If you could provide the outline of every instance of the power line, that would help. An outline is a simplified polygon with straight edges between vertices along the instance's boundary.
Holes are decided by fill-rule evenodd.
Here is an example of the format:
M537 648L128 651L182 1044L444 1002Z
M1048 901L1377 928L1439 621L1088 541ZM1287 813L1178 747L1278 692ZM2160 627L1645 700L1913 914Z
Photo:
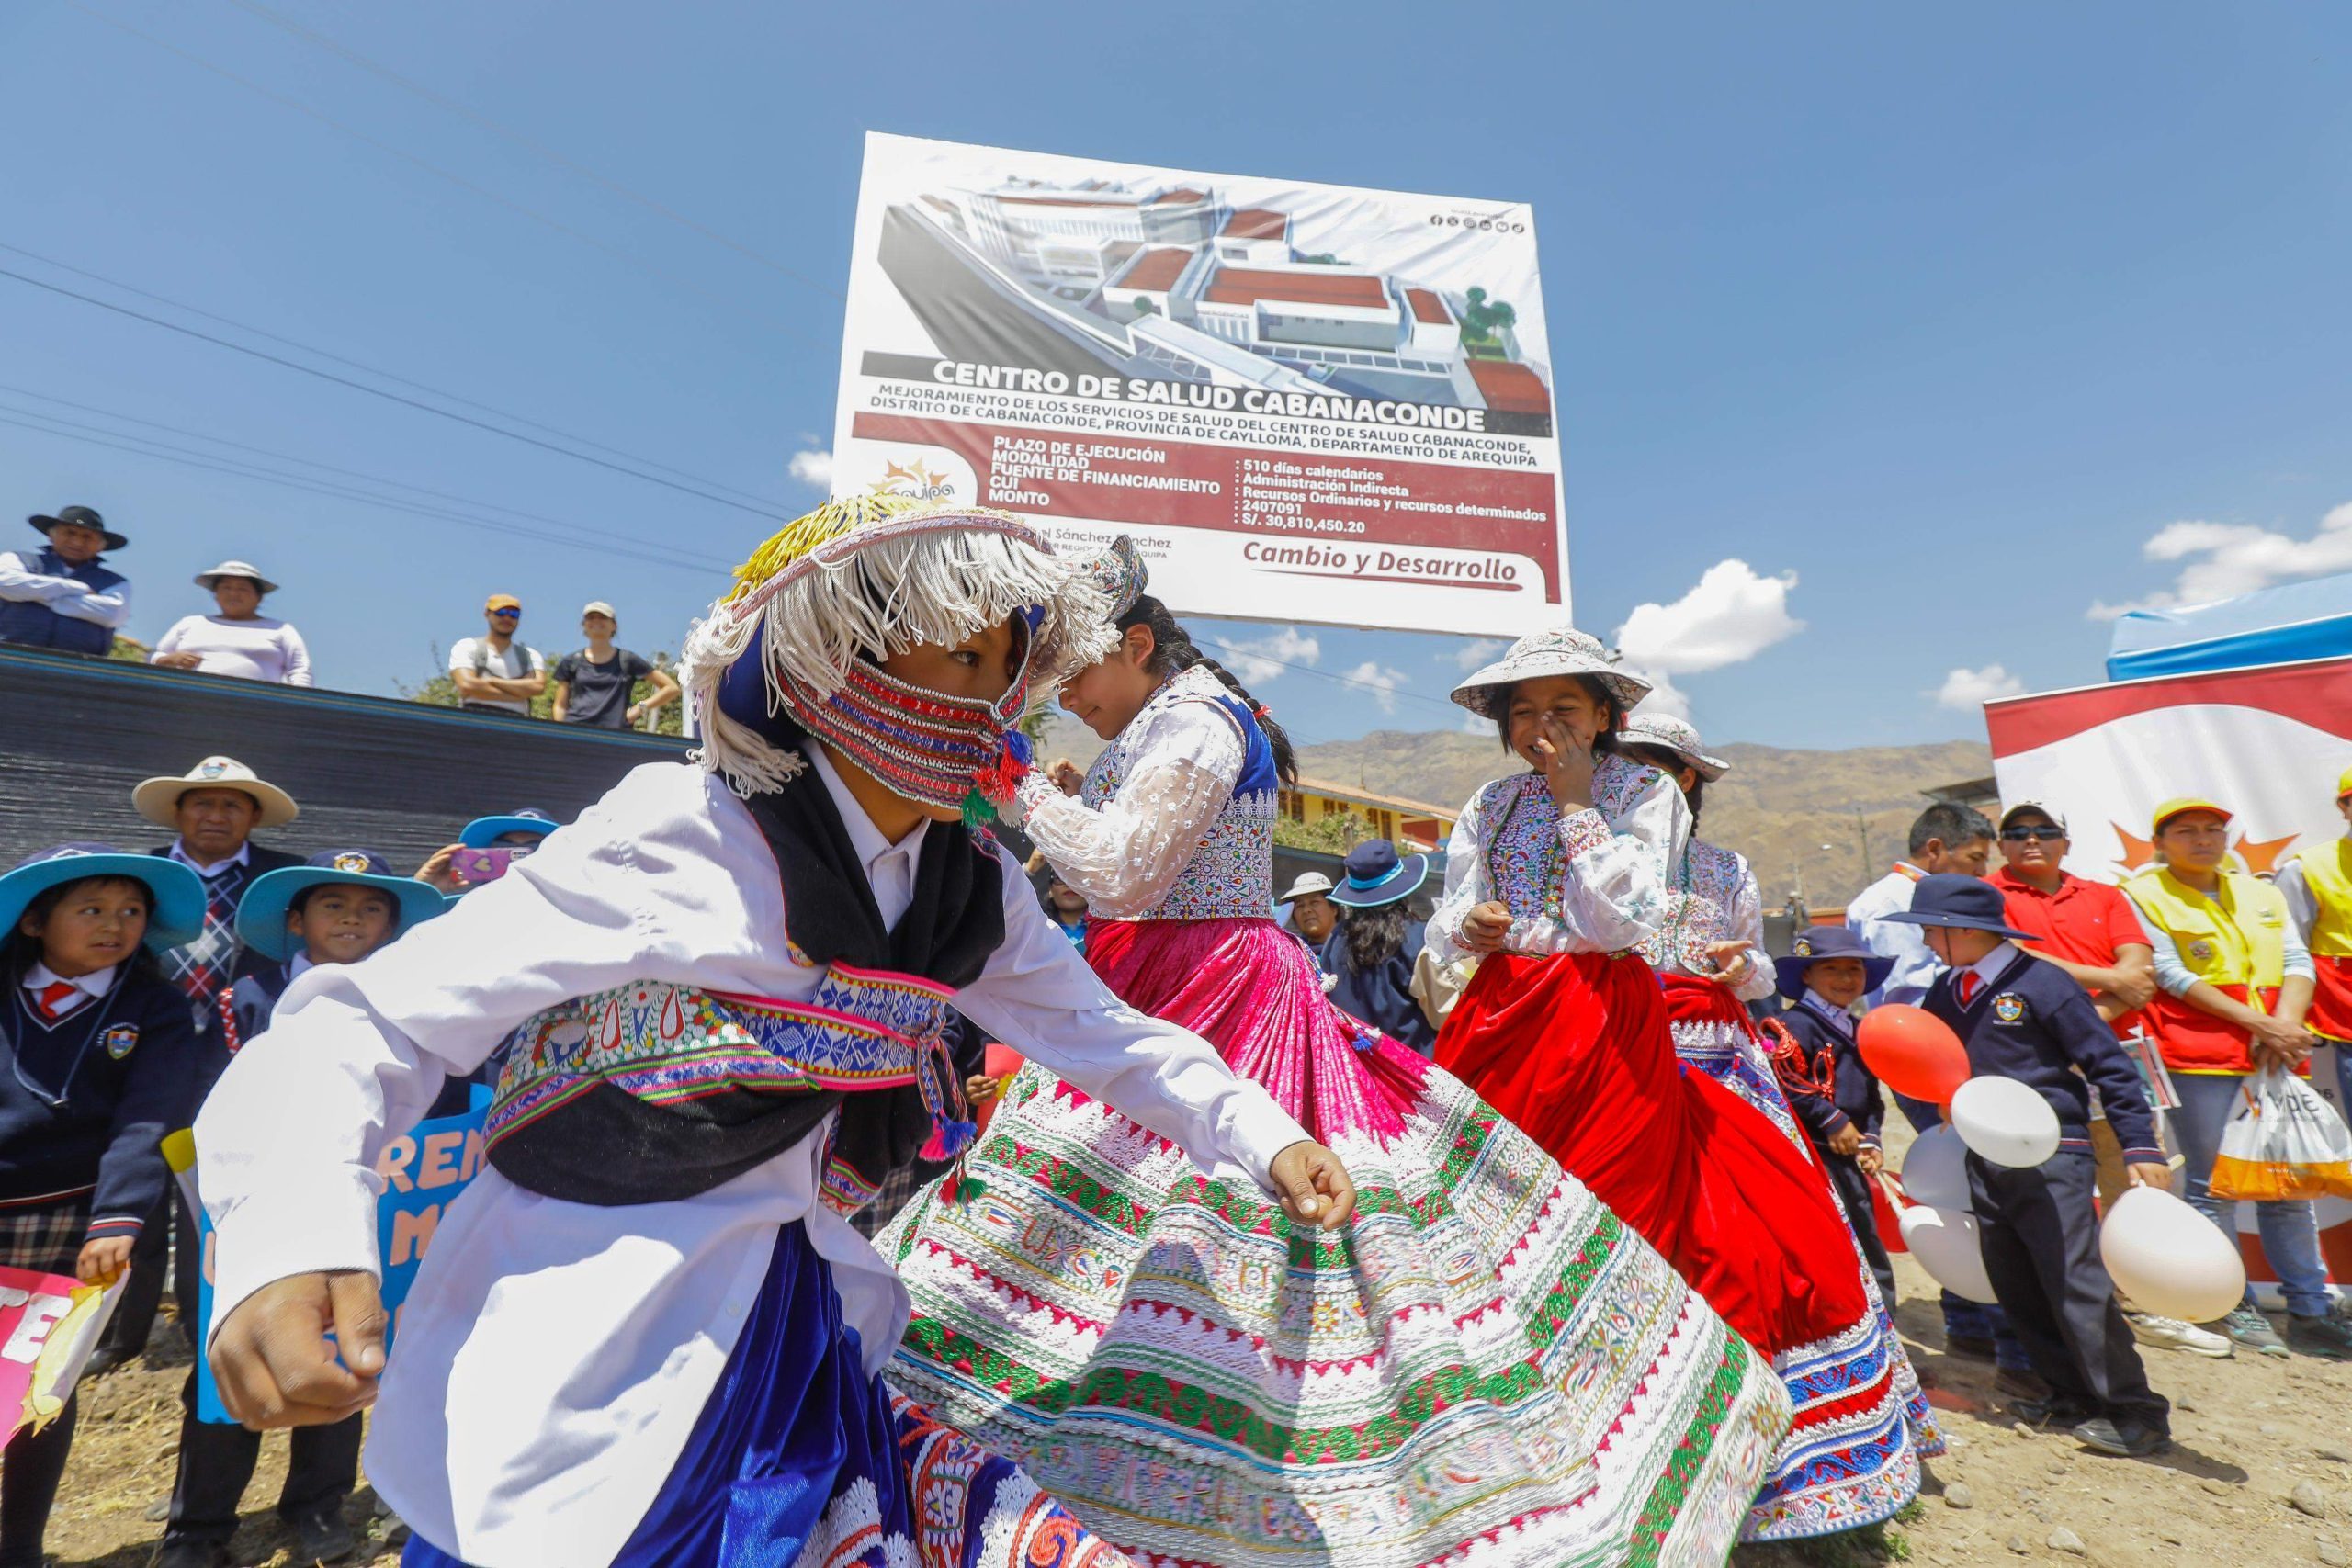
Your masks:
M578 434L377 367L103 275L0 240L0 249L75 276L379 378L570 441L578 446L606 454L763 505L770 499Z
M594 527L573 521L481 502L469 496L441 491L126 414L20 388L0 385L0 389L124 423L137 424L285 462L313 468L436 501L455 502L469 516L482 511L502 513L563 530L558 535L538 536L570 540L584 534L642 550L647 544L642 536ZM130 434L0 402L0 411L46 421L68 430L80 430L115 438L145 442L166 452L177 452L209 460L233 461L216 453L174 446L147 436ZM725 571L728 564L710 558L679 553L675 558Z
M713 303L829 353L828 346L792 325L664 271L612 244L332 117L308 104L270 88L77 0L64 0L67 5L91 17L147 42L194 65L339 131L381 152L588 246L656 279L687 290Z
M725 496L571 449L458 412L343 377L2 267L0 276L303 374L617 473L778 522L791 522L789 514L733 501Z
M841 290L811 277L751 246L710 227L446 96L263 5L256 0L230 0L231 4L421 98L707 239L834 299L846 300Z
M671 554L584 542L569 536L349 489L231 461L175 455L162 444L125 435L116 440L49 426L65 423L35 414L43 423L0 412L0 423L44 434L242 478L255 479L284 487L546 543L559 544L700 573L707 569L692 565Z

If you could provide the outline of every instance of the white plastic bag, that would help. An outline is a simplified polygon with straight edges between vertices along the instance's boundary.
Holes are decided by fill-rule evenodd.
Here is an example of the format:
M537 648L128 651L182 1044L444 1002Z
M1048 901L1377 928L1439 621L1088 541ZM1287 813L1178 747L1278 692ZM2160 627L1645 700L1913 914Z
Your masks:
M2281 1068L2269 1065L2242 1081L2240 1101L2224 1128L2209 1188L2215 1198L2256 1201L2307 1199L2323 1196L2352 1197L2352 1130L2308 1084Z

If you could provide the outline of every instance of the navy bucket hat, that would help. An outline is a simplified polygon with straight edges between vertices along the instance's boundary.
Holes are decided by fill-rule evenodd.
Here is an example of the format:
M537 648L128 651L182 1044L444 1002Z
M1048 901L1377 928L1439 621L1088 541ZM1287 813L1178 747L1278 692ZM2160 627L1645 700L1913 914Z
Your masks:
M1802 999L1807 987L1805 974L1814 963L1835 958L1856 958L1863 961L1866 991L1878 991L1894 966L1895 959L1874 953L1857 932L1842 925L1810 927L1796 933L1791 955L1773 960L1780 994L1792 1001Z
M1327 894L1330 902L1351 908L1366 908L1385 906L1403 899L1418 890L1427 878L1430 863L1428 856L1419 854L1400 858L1388 840L1374 840L1358 845L1345 855L1343 879Z
M1939 873L1920 879L1914 886L1911 908L1882 917L1894 923L1984 931L2015 940L2032 940L2034 935L2007 925L2004 897L1995 885L1974 876Z

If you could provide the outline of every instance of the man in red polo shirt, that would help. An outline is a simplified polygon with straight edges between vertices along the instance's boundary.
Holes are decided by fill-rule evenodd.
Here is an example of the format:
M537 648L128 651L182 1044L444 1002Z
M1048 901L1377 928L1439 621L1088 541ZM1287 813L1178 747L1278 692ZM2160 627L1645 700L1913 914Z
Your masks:
M2120 888L2067 873L2062 863L2071 845L2064 818L2053 807L2029 799L2007 807L1999 818L1998 847L2005 864L1989 878L2003 895L2007 921L2035 938L2018 944L2071 976L2088 991L2100 1014L2121 1037L2132 1033L2138 1010L2156 995L2152 946L2135 908ZM2125 1307L2136 1337L2150 1346L2185 1350L2219 1359L2233 1354L2229 1339L2187 1323L2134 1311ZM2090 1125L2094 1150L2098 1156L2101 1196L2110 1203L2125 1186L2120 1151L2102 1115Z

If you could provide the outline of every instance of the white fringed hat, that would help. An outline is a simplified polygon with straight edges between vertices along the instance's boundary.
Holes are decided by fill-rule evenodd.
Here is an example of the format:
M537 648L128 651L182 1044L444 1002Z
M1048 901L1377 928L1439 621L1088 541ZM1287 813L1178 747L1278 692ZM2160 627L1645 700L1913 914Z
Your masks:
M693 697L703 742L695 758L742 795L775 789L801 771L804 760L776 734L778 716L794 718L777 672L822 698L841 689L854 660L894 654L919 644L954 644L1021 614L1030 624L1031 702L1051 699L1069 674L1106 655L1114 638L1104 596L1080 563L1057 557L1041 531L1012 514L979 507L883 495L834 500L792 523L761 546L735 574L735 585L688 634L680 664L682 684Z
M1733 766L1729 761L1705 754L1699 732L1687 721L1663 714L1634 714L1627 718L1619 733L1621 741L1652 746L1672 753L1693 770L1702 780L1712 783L1721 778Z
M1477 671L1450 694L1453 702L1484 717L1496 717L1497 697L1521 681L1546 676L1587 675L1598 678L1629 710L1651 691L1649 683L1617 668L1598 638L1567 626L1530 634L1513 643L1501 659Z

